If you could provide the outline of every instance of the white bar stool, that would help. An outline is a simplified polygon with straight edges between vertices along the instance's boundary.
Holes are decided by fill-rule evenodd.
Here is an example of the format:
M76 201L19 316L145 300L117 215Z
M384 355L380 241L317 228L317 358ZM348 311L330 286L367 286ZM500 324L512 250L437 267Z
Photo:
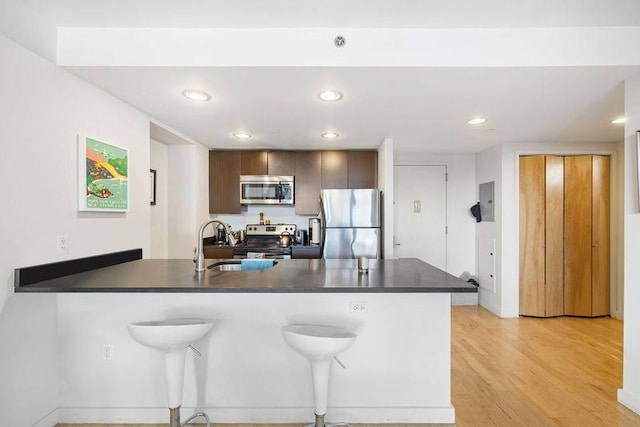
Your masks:
M354 342L357 337L355 333L336 328L317 325L287 325L281 329L284 339L291 348L308 359L311 367L314 402L315 422L309 426L324 427L324 418L326 414L329 388L329 381L331 361L335 358L338 363L344 368L343 364L335 356L348 349Z
M129 324L128 329L132 337L139 343L157 350L163 353L165 364L165 371L168 389L168 405L170 412L170 427L179 427L198 417L204 417L208 427L211 425L207 413L197 413L187 419L184 423L180 424L180 408L182 404L184 379L185 356L189 347L200 357L200 353L190 344L207 335L214 325L212 321L200 319L172 319L170 320L138 322Z

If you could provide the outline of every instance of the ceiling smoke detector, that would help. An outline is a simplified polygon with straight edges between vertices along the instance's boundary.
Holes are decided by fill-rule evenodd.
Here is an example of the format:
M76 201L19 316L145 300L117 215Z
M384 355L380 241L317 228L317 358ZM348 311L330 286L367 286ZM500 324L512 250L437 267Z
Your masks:
M339 35L335 37L334 41L334 45L339 48L343 47L346 43L346 39L343 36Z

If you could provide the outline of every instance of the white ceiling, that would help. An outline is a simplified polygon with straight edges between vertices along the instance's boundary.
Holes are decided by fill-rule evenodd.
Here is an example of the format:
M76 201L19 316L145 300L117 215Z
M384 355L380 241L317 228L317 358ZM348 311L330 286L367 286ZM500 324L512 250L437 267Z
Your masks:
M623 139L623 127L610 125L610 120L623 113L623 80L640 71L637 67L438 68L236 67L216 68L124 67L74 67L69 70L188 137L212 147L310 148L315 147L375 147L386 137L393 137L397 151L476 152L500 142L611 142ZM559 0L551 2L532 0L452 0L448 2L424 0L315 1L295 0L182 0L111 0L0 0L0 32L49 60L55 61L57 26L136 27L272 27L425 28L512 28L523 27L640 26L640 0ZM212 94L213 101L201 104L189 102L179 94L184 88L200 88ZM345 98L337 104L322 103L315 98L317 91L332 86L344 92ZM255 135L247 145L236 142L229 134L238 129L246 129ZM327 130L335 130L342 136L337 143L326 143L318 135ZM486 124L471 128L466 122L473 114L487 117Z

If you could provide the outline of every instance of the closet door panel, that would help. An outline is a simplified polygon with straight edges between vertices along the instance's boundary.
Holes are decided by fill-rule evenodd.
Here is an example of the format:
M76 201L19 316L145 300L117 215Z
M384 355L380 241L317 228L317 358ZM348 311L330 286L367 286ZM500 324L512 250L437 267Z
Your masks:
M564 314L564 250L563 246L564 228L564 158L557 156L546 156L545 210L545 316L559 316Z
M520 196L519 229L520 260L519 265L520 315L539 316L545 316L545 294L544 290L545 274L545 253L544 249L545 227L545 156L531 156L529 157L520 157L520 169L519 192Z
M610 158L605 156L593 156L593 171L592 175L593 185L592 203L593 209L592 238L592 316L601 316L610 314Z
M592 271L591 267L592 237L592 156L565 157L564 168L565 191L564 198L565 215L564 272L564 296L565 314L569 315L586 316L592 316Z

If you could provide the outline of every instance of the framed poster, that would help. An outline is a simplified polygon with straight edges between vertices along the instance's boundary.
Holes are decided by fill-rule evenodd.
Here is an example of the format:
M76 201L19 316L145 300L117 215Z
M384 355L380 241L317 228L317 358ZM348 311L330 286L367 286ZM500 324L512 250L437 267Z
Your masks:
M78 138L79 204L79 211L124 212L128 211L129 203L128 164L129 157L128 150L80 134Z

